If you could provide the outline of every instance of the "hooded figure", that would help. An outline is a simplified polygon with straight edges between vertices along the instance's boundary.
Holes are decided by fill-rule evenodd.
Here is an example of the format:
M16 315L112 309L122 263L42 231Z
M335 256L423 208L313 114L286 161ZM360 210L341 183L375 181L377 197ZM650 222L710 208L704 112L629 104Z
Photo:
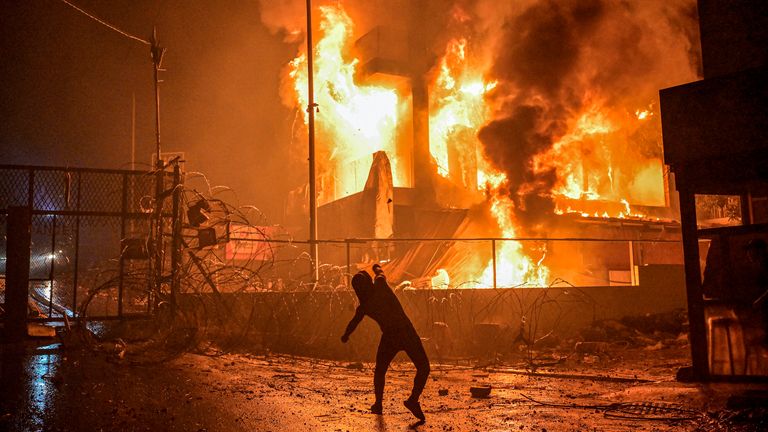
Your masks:
M347 342L351 334L366 315L376 321L382 331L381 339L377 350L374 380L375 401L370 411L375 414L382 414L383 410L382 404L386 373L391 362L399 351L405 351L417 369L411 394L404 404L419 420L424 421L425 417L419 402L419 398L425 386L430 370L429 362L420 338L397 298L389 286L380 265L376 264L372 268L375 279L367 271L360 271L352 279L352 286L359 300L359 304L353 317L348 324L345 333L340 337L343 343Z
M371 277L368 273L362 271L354 275L351 282L354 291L358 299L360 304L366 303L372 293L373 289L373 281Z

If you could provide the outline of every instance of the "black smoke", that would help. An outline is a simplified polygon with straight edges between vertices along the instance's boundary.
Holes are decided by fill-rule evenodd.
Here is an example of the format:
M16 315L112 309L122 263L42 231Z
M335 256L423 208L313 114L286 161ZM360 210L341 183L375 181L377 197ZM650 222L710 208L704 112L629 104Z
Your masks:
M605 8L600 0L583 2L540 1L516 17L506 22L492 72L503 84L501 88L517 95L505 103L504 115L492 121L480 130L479 137L491 161L507 174L510 196L516 204L517 218L527 226L533 226L554 212L554 206L550 192L557 178L555 168L535 170L532 161L533 157L546 151L566 132L566 122L574 112L582 108L582 101L568 85L572 76L578 71L578 64L585 42L594 34L605 15Z
M661 2L597 0L535 0L508 14L501 27L489 75L500 82L489 100L501 108L495 118L479 130L478 136L490 161L508 176L508 195L515 203L517 219L526 227L533 228L548 220L554 209L551 191L559 178L555 167L535 166L534 157L548 152L568 131L569 127L585 108L597 104L611 111L625 110L646 104L656 96L658 89L683 81L680 77L691 77L690 64L680 60L682 50L673 44L695 46L687 38L694 38L696 31L684 33L679 29L695 27L695 2L668 6Z

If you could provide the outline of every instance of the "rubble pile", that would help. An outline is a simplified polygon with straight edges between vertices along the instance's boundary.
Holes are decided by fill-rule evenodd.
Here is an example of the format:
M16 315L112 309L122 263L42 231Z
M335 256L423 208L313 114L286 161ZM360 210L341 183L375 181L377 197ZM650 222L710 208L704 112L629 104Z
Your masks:
M592 326L583 329L580 333L580 338L585 342L601 342L606 344L633 347L640 347L652 350L670 347L677 347L687 345L687 314L682 309L670 312L651 314L641 316L625 317L619 320L604 320L595 322Z
M625 317L618 320L606 320L596 321L592 325L581 330L573 346L573 353L578 362L590 364L618 358L617 352L629 349L648 351L657 351L670 348L684 349L688 345L687 314L682 310L676 310L671 312L651 314L640 316Z

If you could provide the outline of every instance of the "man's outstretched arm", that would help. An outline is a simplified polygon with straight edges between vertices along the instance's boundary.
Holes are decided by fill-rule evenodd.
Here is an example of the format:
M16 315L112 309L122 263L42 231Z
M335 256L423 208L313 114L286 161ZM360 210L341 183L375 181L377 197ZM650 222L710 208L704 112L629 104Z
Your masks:
M341 337L341 341L344 343L348 342L349 337L354 331L364 316L361 305L356 310L355 314L348 324L344 333Z

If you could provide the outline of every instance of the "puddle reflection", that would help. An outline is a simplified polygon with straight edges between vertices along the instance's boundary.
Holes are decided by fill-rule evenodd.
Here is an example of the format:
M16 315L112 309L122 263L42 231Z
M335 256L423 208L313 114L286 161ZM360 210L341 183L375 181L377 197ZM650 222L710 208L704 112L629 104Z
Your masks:
M52 402L56 394L56 381L60 366L61 356L55 352L44 352L53 350L57 348L57 344L45 346L43 352L36 351L28 352L22 347L3 347L0 357L0 387L3 395L0 399L0 415L12 414L11 422L22 430L39 430L44 427L45 421L53 406ZM0 424L0 428L7 425Z

